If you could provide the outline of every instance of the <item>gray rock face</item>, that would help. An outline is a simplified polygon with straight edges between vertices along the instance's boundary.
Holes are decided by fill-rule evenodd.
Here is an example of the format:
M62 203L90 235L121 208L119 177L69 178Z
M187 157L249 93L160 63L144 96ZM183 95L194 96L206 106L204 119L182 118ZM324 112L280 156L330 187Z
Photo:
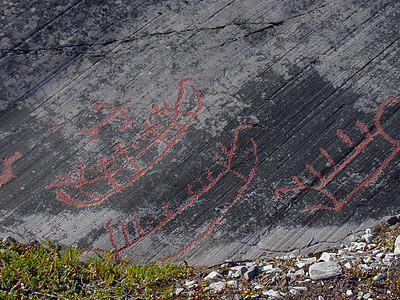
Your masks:
M319 280L332 278L341 275L343 272L341 267L338 263L329 261L330 262L319 262L314 264L310 266L309 271L310 278L314 280Z

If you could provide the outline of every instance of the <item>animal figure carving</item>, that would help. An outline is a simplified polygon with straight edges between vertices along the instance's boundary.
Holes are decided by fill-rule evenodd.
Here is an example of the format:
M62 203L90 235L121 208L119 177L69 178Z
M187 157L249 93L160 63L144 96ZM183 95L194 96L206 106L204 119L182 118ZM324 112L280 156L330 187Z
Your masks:
M11 165L13 161L21 157L21 156L20 152L16 151L13 155L7 158L0 158L0 162L4 162L5 166L4 165L3 171L0 175L0 186L4 183L13 178L20 178L17 176L12 174Z

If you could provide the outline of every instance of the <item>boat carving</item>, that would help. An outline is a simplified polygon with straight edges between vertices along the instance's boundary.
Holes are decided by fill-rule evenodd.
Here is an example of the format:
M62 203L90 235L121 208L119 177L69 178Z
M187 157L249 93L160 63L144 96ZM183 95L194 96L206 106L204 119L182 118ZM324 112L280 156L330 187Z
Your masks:
M153 104L152 109L155 111L149 115L148 120L142 121L146 129L140 134L140 138L144 141L144 146L140 147L134 142L124 146L122 142L115 143L116 150L110 159L103 156L99 158L99 163L94 166L85 166L82 162L78 164L78 168L67 175L60 175L46 187L48 189L57 188L57 194L59 199L64 202L71 205L82 206L91 205L100 203L116 192L125 188L142 176L150 168L160 160L177 142L182 134L184 134L192 120L202 109L202 101L198 91L195 86L190 85L196 99L195 108L190 110L185 110L181 109L182 101L185 91L184 83L195 81L193 78L184 78L179 83L179 89L178 96L175 106L170 106L167 102L163 101L163 107ZM76 194L77 191L90 199L86 201L72 199L63 189L72 187ZM101 125L116 113L121 112L127 120L120 129L124 129L129 124L131 120L123 110L127 106L128 102L120 108L111 107L116 111L112 116L102 120ZM92 191L93 184L104 179L110 188L104 192ZM99 125L91 131L84 131L88 134L92 134L89 139L97 137ZM164 147L162 151L155 154L148 150L154 146L160 146ZM129 178L124 177L121 183L120 178L124 170L130 172ZM145 154L153 158L144 163L142 158ZM88 174L100 174L88 178ZM162 125L159 120L164 120ZM136 153L133 155L129 154L132 152ZM101 102L101 106L106 105ZM115 180L117 176L119 180Z
M319 179L319 185L309 185L305 184L296 176L292 176L292 179L296 185L291 187L276 188L274 196L277 200L281 193L286 193L306 189L314 190L322 193L322 195L327 197L333 202L333 206L324 205L318 204L309 206L302 209L304 211L316 209L321 209L339 211L347 201L363 187L374 180L386 167L394 158L400 150L400 140L396 140L383 130L381 126L381 118L384 108L390 104L400 104L400 99L392 97L382 103L378 108L374 120L375 130L372 134L366 125L357 119L356 124L365 134L365 138L357 145L341 130L337 129L337 134L343 142L354 148L341 163L337 165L330 156L323 148L319 148L322 155L325 156L332 168L332 172L324 176L320 173L310 164L306 164L306 168ZM328 183L332 181L335 177L340 172L366 148L368 144L378 137L379 135L392 145L391 151L384 159L379 166L374 169L371 174L357 185L341 199L337 199L330 190L326 187Z

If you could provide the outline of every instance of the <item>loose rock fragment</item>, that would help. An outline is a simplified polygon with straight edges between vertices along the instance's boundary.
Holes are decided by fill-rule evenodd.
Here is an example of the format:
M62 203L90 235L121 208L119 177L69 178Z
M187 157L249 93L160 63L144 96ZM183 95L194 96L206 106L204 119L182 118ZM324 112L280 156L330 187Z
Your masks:
M206 289L207 290L212 290L217 293L219 293L226 289L226 282L224 281L220 281L218 282L214 282L209 285Z
M309 270L309 274L311 279L316 280L328 279L341 275L343 272L341 267L338 263L334 262L318 262L310 266Z
M268 296L268 299L283 299L283 297L279 292L272 289L269 289L271 290L265 291L262 293L264 296Z
M400 235L398 236L397 237L395 241L394 249L394 253L395 255L399 255L400 253Z
M210 282L219 278L223 278L223 276L217 272L215 271L213 271L211 272L203 279Z
M332 255L330 253L324 252L323 252L321 256L318 260L318 261L322 261L327 262L332 261L334 260Z
M383 279L387 276L381 273L380 273L373 277L373 280L378 281Z
M253 266L249 268L244 275L244 278L247 280L251 280L257 275L258 271L258 266Z
M399 220L397 216L393 216L389 218L385 221L390 225L394 225L399 222Z

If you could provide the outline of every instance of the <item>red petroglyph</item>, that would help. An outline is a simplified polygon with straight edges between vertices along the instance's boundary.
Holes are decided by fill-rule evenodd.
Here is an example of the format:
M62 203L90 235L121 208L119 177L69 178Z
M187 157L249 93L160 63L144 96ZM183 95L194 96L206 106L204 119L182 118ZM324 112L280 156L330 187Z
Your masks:
M162 219L158 219L158 225L151 227L148 220L145 222L148 228L148 232L143 232L143 230L140 226L136 215L134 218L136 230L136 237L129 241L128 234L125 228L125 222L120 224L123 236L126 244L120 247L116 245L114 238L114 231L111 227L113 219L109 220L106 226L109 234L111 243L115 250L114 252L115 258L119 260L121 252L130 248L138 242L152 234L166 223L175 218L198 199L200 197L206 193L220 181L224 175L230 173L239 178L243 181L243 184L239 187L238 192L232 201L228 205L224 211L217 217L210 222L205 231L201 233L198 237L189 242L189 244L177 252L165 258L159 258L158 261L164 261L174 257L187 250L193 246L197 242L204 238L212 229L215 225L241 197L247 186L253 178L258 161L256 142L251 138L250 138L253 148L254 159L252 168L247 176L237 172L231 168L231 162L236 150L239 131L243 129L252 127L252 125L243 124L237 127L235 130L231 147L228 151L219 141L217 144L226 156L224 160L216 156L212 157L223 167L222 171L217 174L213 175L209 168L205 167L206 174L209 181L205 186L202 182L201 184L202 188L199 192L195 193L192 190L192 186L188 183L187 188L189 195L189 200L173 212L168 209L167 203L163 201L162 204L165 211L166 217ZM96 249L100 251L105 251L101 249ZM197 176L197 180L201 180Z
M97 112L102 107L109 107L113 109L114 111L104 118L101 121L90 128L84 131L84 133L92 136L89 136L89 140L91 141L97 137L99 133L99 128L104 125L117 115L119 113L120 113L124 116L126 120L123 124L122 126L118 129L122 131L133 121L127 114L124 110L129 104L130 101L128 101L120 107L117 107L112 105L108 103L103 102L93 105L92 110Z
M154 104L152 107L154 111L143 123L146 128L141 134L141 139L149 142L141 149L134 141L125 146L120 142L115 143L116 151L109 160L104 156L99 158L99 164L94 166L86 167L82 162L78 164L78 169L71 172L67 176L62 175L57 177L57 180L50 183L47 188L59 187L57 190L58 198L68 204L73 204L79 206L101 203L105 199L116 192L125 188L135 181L166 154L177 142L179 138L187 129L190 123L193 119L202 109L202 101L198 91L195 86L190 85L196 97L196 108L191 111L180 110L181 103L184 95L184 83L193 81L193 78L184 78L179 83L179 87L178 98L174 107L169 106L164 100L163 107ZM92 109L97 110L102 106L107 106L112 107L115 111L96 125L85 131L88 134L93 134L90 139L95 138L98 134L98 128L113 117L120 111L128 120L119 128L122 130L132 122L123 110L128 105L128 101L126 104L119 108L103 103L97 104ZM164 150L160 153L156 153L150 162L146 163L139 162L147 151L156 143L160 143L164 145ZM88 201L74 200L63 191L61 187L74 187L79 192L92 199ZM111 189L107 192L99 193L87 190L89 185L100 180L106 180ZM118 173L128 168L133 168L134 174L122 183L118 183L116 179ZM162 125L155 121L155 117L160 117L168 124ZM131 148L135 149L136 154L133 157L128 154ZM91 173L99 175L85 179ZM178 119L187 119L184 123L178 121Z
M64 122L64 123L57 124L49 127L47 130L47 132L48 132L56 128L62 127L68 124L68 122Z
M13 161L21 157L21 156L20 152L16 151L13 155L9 157L4 159L2 158L0 158L0 162L4 162L5 165L3 171L0 175L0 185L4 183L13 178L18 178L20 177L12 174L11 165Z
M392 101L400 103L400 99L392 97L382 103L378 108L374 119L376 128L375 132L371 133L365 124L358 120L356 121L356 125L364 132L365 138L357 146L352 142L347 135L344 134L342 130L337 130L338 136L346 143L353 147L354 149L341 164L336 165L325 150L320 147L320 152L325 156L333 168L332 172L326 176L323 176L315 170L313 166L307 164L306 167L311 172L318 177L320 183L316 186L307 185L302 183L296 176L292 176L293 181L295 182L296 186L284 188L279 188L275 189L275 198L279 198L280 193L285 193L303 189L312 189L320 192L329 198L335 205L334 207L319 205L314 205L304 208L303 211L315 209L323 209L339 211L348 200L363 187L374 180L385 168L400 150L400 141L389 136L381 127L380 120L384 108ZM373 172L370 176L366 178L340 200L337 199L325 186L334 179L335 176L341 171L366 148L367 145L379 135L383 136L387 141L393 145L393 149L389 154Z

